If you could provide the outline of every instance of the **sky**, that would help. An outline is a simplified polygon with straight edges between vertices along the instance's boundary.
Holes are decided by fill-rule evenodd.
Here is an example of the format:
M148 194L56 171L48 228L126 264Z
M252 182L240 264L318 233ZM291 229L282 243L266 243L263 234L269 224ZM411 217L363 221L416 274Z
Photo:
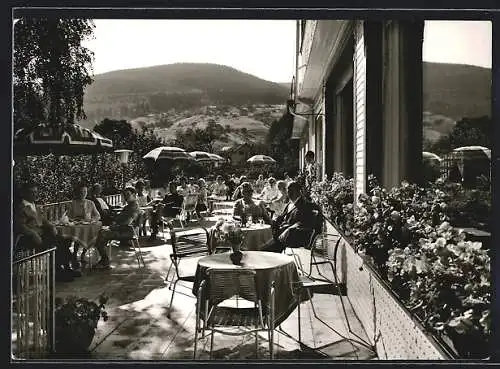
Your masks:
M94 39L85 43L95 54L94 75L115 70L184 62L213 63L226 65L267 80L277 82L291 82L294 72L295 56L295 20L135 20L115 19L111 20L97 19L95 23ZM485 21L430 21L425 24L423 51L423 60L428 61L476 65L491 68L492 33L491 22Z

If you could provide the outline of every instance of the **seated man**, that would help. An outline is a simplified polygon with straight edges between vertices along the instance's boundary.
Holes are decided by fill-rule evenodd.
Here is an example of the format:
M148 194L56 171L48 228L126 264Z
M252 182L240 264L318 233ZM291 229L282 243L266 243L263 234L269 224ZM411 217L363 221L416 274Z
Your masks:
M316 225L315 223L314 204L307 201L302 197L300 185L297 182L293 181L288 184L287 189L288 196L290 200L283 211L272 223L273 239L268 242L262 249L262 251L281 252L287 247L295 248L307 245L313 229Z
M111 206L107 202L101 195L102 193L102 187L98 182L92 186L90 195L87 198L93 202L99 214L103 225L111 225L113 218L113 214L111 210Z
M151 221L152 233L150 237L150 241L154 241L157 236L159 225L160 220L162 216L166 217L173 218L180 214L183 201L183 196L177 192L177 186L175 182L169 182L169 193L165 195L163 201L157 207L153 213Z
M103 228L99 234L96 243L96 248L100 254L101 258L97 266L102 268L109 269L110 267L110 261L105 251L105 247L109 240L127 240L132 238L134 234L133 228L140 212L140 208L136 199L136 190L132 187L126 187L122 193L127 204L115 218L113 222L109 228Z
M241 176L239 180L239 184L240 183L236 188L233 193L231 199L232 200L234 201L242 198L242 184L247 182L247 177L245 176Z
M258 204L252 199L253 192L253 188L249 182L244 182L240 185L242 197L235 202L233 210L233 216L242 219L242 221L246 222L246 220L250 215L255 220L262 218L266 223L271 224L271 219L263 204L262 203Z
M70 242L59 235L56 227L47 220L39 207L35 205L37 194L37 186L31 182L22 187L20 197L20 201L16 209L14 216L14 232L16 236L22 235L17 246L20 250L34 250L38 252L45 250L51 247L56 247L56 279L62 281L71 281L76 276L80 276L81 272L72 269L70 262L76 262L76 258L73 258L69 249Z

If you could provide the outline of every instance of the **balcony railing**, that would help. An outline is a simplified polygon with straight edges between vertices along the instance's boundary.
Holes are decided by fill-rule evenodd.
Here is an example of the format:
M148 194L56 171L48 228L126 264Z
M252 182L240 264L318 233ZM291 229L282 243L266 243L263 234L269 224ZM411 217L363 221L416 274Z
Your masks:
M64 201L62 202L52 203L41 205L41 209L44 213L47 220L51 222L59 220L66 210L67 211L72 201ZM112 195L105 196L105 199L112 207L121 203L121 194L116 194Z
M14 359L25 359L42 358L54 350L54 319L55 297L55 248L34 254L28 251L16 253L12 266L12 344L12 354Z

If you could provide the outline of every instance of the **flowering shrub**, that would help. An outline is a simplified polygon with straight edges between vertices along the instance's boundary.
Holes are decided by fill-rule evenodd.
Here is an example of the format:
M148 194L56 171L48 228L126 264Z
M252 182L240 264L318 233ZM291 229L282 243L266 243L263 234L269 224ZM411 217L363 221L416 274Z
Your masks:
M55 298L55 328L56 348L58 352L69 352L85 350L90 344L99 320L107 321L108 315L105 309L105 305L108 299L105 295L100 295L98 302L73 296L68 297L64 300L60 298Z
M481 220L487 218L490 204L486 204L488 197L462 188L462 186L438 180L425 189L404 181L400 186L387 190L381 187L373 176L369 176L368 193L359 195L358 203L353 204L353 182L336 173L331 180L317 183L312 187L311 198L321 206L324 212L350 240L357 250L362 252L372 259L374 266L383 278L387 280L406 306L414 312L428 329L438 334L445 333L453 342L458 353L463 357L483 357L487 355L490 332L490 304L491 300L490 273L490 259L487 251L483 249L481 243L468 241L464 233L450 225L471 209L461 208L458 204L483 204Z
M244 235L240 227L236 223L219 219L214 226L214 236L215 240L218 244L229 245L233 248L240 245L243 241Z
M354 209L353 205L354 197L354 180L345 178L341 173L335 173L330 179L326 178L321 182L317 182L312 185L310 195L312 200L322 207L324 214L328 217L346 234L350 234L354 217Z
M390 250L387 263L389 280L397 293L429 329L437 333L444 332L455 341L455 346L460 355L467 357L487 354L490 332L490 305L491 299L490 276L490 259L487 252L481 248L481 243L466 241L464 233L451 227L448 222L443 222L440 226L430 229L425 238L421 238L418 244Z

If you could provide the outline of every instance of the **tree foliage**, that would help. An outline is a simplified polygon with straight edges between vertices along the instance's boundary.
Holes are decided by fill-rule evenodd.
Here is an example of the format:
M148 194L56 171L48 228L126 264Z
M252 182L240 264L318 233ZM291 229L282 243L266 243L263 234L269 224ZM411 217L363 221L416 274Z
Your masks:
M104 136L113 140L114 147L117 149L129 149L134 151L138 155L142 156L155 148L163 145L163 141L155 135L151 128L143 127L142 131L135 130L130 123L125 120L115 120L106 118L94 127L94 130Z
M279 167L288 172L295 172L298 168L298 146L296 142L290 140L293 126L293 117L289 112L285 112L279 119L272 122L266 138L266 142L269 154L277 161Z
M205 129L197 128L194 129L190 128L184 131L177 131L175 139L170 143L174 146L181 147L188 151L199 151L214 152L214 147L213 145L215 140L219 139L224 132L224 129L219 124L209 123Z
M86 39L92 37L94 26L93 21L84 19L66 19L22 18L15 23L14 32L13 74L14 96L14 122L17 129L45 122L52 124L74 123L75 120L84 119L83 99L86 86L92 83L92 71L93 53L81 43Z
M449 136L442 137L438 141L431 145L429 144L428 150L437 153L446 153L458 147L476 145L492 148L492 120L487 116L482 117L474 118L464 118L458 122Z

